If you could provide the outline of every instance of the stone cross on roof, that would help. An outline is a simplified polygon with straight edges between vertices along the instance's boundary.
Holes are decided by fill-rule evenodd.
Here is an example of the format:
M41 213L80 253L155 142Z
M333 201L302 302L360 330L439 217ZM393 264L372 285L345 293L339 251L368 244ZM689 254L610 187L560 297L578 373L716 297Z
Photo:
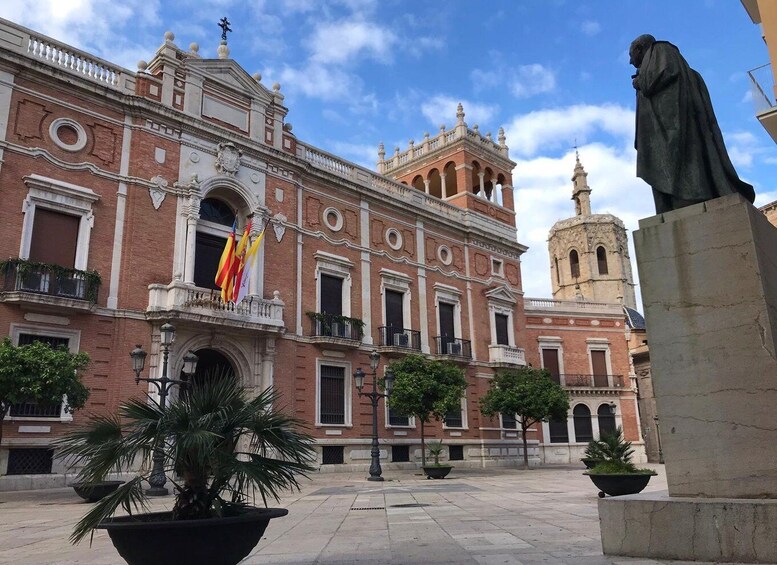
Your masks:
M220 20L219 25L222 29L222 34L221 38L223 42L227 40L227 33L232 31L230 27L229 28L230 23L226 16Z

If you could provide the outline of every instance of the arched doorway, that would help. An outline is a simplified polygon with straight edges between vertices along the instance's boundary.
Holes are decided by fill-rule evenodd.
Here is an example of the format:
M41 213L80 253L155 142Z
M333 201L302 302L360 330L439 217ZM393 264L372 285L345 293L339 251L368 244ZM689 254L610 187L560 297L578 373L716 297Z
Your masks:
M195 373L191 378L189 382L190 386L196 386L210 379L230 376L235 379L236 372L233 365L226 356L216 350L205 348L194 351L198 358L197 368ZM185 378L182 373L180 378Z

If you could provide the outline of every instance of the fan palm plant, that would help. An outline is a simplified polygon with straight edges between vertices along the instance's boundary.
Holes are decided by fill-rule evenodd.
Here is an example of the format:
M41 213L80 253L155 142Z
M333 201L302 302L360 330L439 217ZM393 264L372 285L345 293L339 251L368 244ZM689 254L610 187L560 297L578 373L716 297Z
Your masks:
M268 497L278 500L282 490L299 488L298 477L313 469L310 464L314 456L311 437L297 430L301 422L276 409L278 394L269 389L251 399L232 375L216 375L193 387L163 410L157 405L144 399L134 399L123 402L117 415L92 416L86 426L65 436L56 444L63 455L69 457L73 465L81 466L78 479L84 482L102 481L110 472L131 471L137 463L147 461L157 445L162 450L166 474L177 476L172 520L191 520L223 517L238 514L258 492L266 507ZM70 540L74 543L80 541L120 508L131 514L147 508L143 484L151 475L151 470L143 466L136 476L100 502L77 523Z

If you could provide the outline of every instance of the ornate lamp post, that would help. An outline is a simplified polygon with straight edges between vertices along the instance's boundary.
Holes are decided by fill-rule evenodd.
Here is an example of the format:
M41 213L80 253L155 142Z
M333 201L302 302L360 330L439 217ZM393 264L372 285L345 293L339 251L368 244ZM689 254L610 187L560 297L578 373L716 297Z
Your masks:
M362 392L366 373L359 367L354 373L355 386L358 390L358 395L366 397L370 399L372 407L372 437L370 475L367 480L372 481L383 481L378 440L378 422L377 413L378 403L380 398L388 398L392 392L394 377L393 373L387 371L385 375L385 394L377 391L377 368L379 363L380 357L379 353L374 350L370 355L370 363L372 379L372 388L371 392Z
M168 364L170 348L175 339L175 327L168 323L161 325L161 345L163 356L162 376L157 378L141 377L140 374L144 368L147 354L140 344L130 353L136 384L142 381L153 383L159 392L159 404L160 410L164 411L166 406L166 400L169 390L175 385L186 386L187 380L168 378ZM168 489L164 486L166 482L166 477L164 469L164 458L162 450L158 444L154 449L152 474L149 480L150 488L145 491L149 496L163 496L169 494ZM184 363L183 372L188 379L195 373L198 359L194 353L190 351L183 358Z

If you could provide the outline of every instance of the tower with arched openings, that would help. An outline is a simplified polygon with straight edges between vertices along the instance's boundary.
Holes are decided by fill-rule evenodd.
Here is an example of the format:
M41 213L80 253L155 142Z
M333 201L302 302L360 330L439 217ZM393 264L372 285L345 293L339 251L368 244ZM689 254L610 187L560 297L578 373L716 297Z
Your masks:
M636 309L635 291L629 253L627 232L622 220L610 214L592 214L590 198L591 190L587 182L588 175L576 154L576 162L572 179L573 186L572 199L575 205L575 213L573 217L556 222L550 230L548 241L553 298L559 300L584 300L607 303L620 303L631 308Z

